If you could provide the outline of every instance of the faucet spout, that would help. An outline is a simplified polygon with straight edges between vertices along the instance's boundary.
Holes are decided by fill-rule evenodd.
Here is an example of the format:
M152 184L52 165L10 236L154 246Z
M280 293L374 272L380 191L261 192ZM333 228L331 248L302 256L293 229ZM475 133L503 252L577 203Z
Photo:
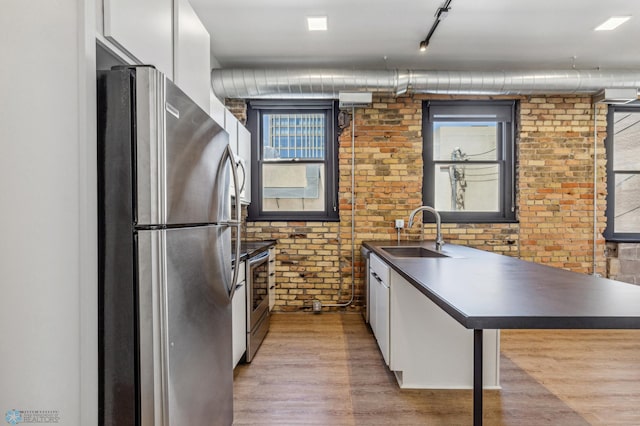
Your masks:
M435 217L436 223L436 238L435 247L437 251L441 251L442 247L445 243L442 237L441 226L441 219L440 215L437 210L432 207L428 206L420 206L411 212L409 217L408 228L412 227L416 214L421 211L428 211L432 213Z

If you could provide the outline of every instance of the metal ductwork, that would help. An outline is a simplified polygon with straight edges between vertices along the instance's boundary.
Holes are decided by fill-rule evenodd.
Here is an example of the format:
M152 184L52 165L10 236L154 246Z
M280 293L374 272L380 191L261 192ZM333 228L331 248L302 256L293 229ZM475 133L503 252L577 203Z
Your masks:
M504 95L555 94L594 94L606 88L640 88L640 71L619 70L615 71L579 70L478 72L474 71L379 70L309 69L213 69L211 76L213 92L220 98L250 98L254 99L277 98L338 98L339 92L356 91L384 92L399 95L406 93Z

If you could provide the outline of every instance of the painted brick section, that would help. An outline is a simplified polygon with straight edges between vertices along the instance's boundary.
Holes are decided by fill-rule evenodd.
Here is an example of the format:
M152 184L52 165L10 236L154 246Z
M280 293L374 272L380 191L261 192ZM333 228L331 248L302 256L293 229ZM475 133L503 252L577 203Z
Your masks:
M632 243L607 243L610 255L607 260L608 264L607 276L613 279L635 284L640 284L640 244Z
M339 141L339 222L249 222L246 227L248 240L277 239L277 310L310 309L313 299L320 299L324 305L348 300L351 296L352 262L355 272L355 304L349 309L358 309L363 297L363 274L360 247L363 240L396 240L394 220L401 217L407 224L410 211L422 204L422 101L428 99L461 99L448 96L415 95L397 97L374 94L373 105L355 110L355 137L352 141L351 127L344 129ZM442 224L445 242L465 245L581 272L591 272L593 216L593 108L589 97L574 96L520 97L517 151L517 196L519 223L497 224ZM606 108L600 107L598 118L598 166L597 227L600 235L605 225L605 162L603 141L606 129ZM597 242L597 271L605 273L604 240L600 237ZM421 238L420 224L415 224L413 229L404 229L400 238L414 240ZM243 101L233 101L232 111L245 118ZM435 239L435 225L425 224L424 238ZM351 165L354 164L355 198L351 199ZM355 224L354 250L352 255L352 216Z

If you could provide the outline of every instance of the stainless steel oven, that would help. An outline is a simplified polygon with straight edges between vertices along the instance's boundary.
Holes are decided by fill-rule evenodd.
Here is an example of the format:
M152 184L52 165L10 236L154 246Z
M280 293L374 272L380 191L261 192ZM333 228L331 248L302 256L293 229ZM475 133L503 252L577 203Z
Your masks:
M256 352L266 335L269 329L269 298L268 294L269 278L269 252L265 251L252 258L249 259L247 266L247 342L246 362L251 362Z

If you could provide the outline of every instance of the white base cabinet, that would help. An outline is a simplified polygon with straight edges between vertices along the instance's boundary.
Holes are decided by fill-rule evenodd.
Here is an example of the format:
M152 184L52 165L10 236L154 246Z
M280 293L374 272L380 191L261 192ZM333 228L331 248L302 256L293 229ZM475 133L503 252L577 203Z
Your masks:
M473 389L473 331L465 328L395 271L391 269L390 316L390 368L395 374L400 388L457 389ZM483 343L483 384L485 389L499 389L499 330L484 330Z
M370 296L370 324L386 365L389 365L390 359L390 292L389 267L374 254L370 254L369 286Z
M473 389L473 331L465 328L411 284L379 257L371 252L369 262L369 322L385 362L394 373L400 387L410 389ZM483 330L483 384L485 389L499 389L499 330Z
M239 269L238 283L232 301L232 339L233 369L239 363L246 351L247 343L247 323L246 306L247 302L246 270L245 262L240 262Z

